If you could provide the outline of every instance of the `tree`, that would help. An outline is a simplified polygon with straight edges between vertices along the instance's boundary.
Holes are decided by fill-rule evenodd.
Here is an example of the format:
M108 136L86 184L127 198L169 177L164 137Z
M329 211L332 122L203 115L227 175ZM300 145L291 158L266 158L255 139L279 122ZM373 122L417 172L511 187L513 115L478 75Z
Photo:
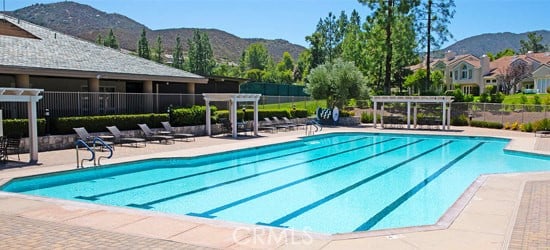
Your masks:
M249 45L245 51L244 63L246 70L253 69L265 70L268 66L270 60L270 56L267 49L264 44L260 43L254 43Z
M426 56L427 58L426 63L427 75L431 75L430 71L431 55L431 45L434 45L435 48L439 48L449 37L452 38L452 35L447 28L448 23L449 24L455 13L454 8L455 7L454 0L428 0L423 3L419 4L416 9L417 17L416 15L417 23L418 35L420 43L426 46ZM429 89L430 85L430 78L426 78L425 89ZM426 23L421 21L426 19Z
M98 34L97 38L96 39L96 43L100 45L103 45L104 41L103 43L103 39L101 35L102 34Z
M153 59L154 61L159 63L163 63L164 59L163 60L164 49L162 43L162 39L159 34L159 36L157 36L157 38L154 49L153 50L154 54L153 55Z
M176 44L172 55L173 57L172 67L178 68L179 69L183 69L184 67L184 63L183 50L180 37L178 35L176 38Z
M392 42L392 53L391 67L387 68L385 64L387 49L385 45L386 29L385 25L381 20L377 20L384 17L377 16L369 17L364 25L365 32L361 34L361 40L365 41L360 54L355 56L359 56L358 60L362 60L361 64L357 65L362 70L371 86L378 93L385 93L395 86L402 87L405 77L410 73L405 67L416 63L417 59L415 51L416 47L414 28L411 17L400 14L394 16L394 21L392 25L393 34L391 38ZM385 81L388 72L390 76L390 82L387 86Z
M390 94L392 65L393 48L392 39L392 25L396 15L408 15L411 10L418 4L417 1L399 0L358 0L359 2L373 10L372 17L377 17L373 19L377 21L384 27L385 33L385 44L384 48L385 56L384 94Z
M353 62L357 67L363 71L365 68L365 60L363 52L365 48L364 36L365 36L361 29L360 17L357 11L353 10L352 15L351 13L350 21L347 26L346 33L342 42L341 47L341 56L345 61L349 61Z
M350 98L360 98L365 97L367 92L363 76L360 70L351 62L345 62L340 59L336 59L334 63L328 62L319 66L311 71L308 77L308 83L306 87L306 92L310 94L315 99L327 99L327 106L343 108Z
M544 52L545 50L545 46L540 43L543 39L542 35L537 35L537 33L535 32L531 32L527 34L527 39L526 41L522 39L520 42L521 46L520 51L521 54L526 54L530 51L535 52L533 53Z
M119 44L116 38L112 29L110 29L108 36L104 39L103 44L105 46L115 49L119 49Z
M293 70L294 68L294 64L293 59L289 52L284 51L281 61L277 64L277 70L280 71Z
M137 45L138 52L138 56L146 59L150 59L150 51L147 38L146 35L146 31L144 27L143 29L140 38L138 41L138 47Z
M508 56L512 56L516 54L516 53L513 49L509 48L503 50L499 52L498 52L495 58L496 59L498 59L502 57Z
M324 63L325 62L326 54L324 47L324 38L322 34L318 32L314 32L311 36L307 36L306 39L310 44L310 48L311 60L310 68L314 68Z
M215 61L213 55L212 49L209 40L208 35L204 32L198 30L194 30L192 39L188 40L188 44L189 48L188 53L188 69L193 73L201 75L211 75L212 71L215 66Z
M306 49L299 54L295 69L294 69L293 73L295 82L302 82L309 73L312 63L312 56L310 50Z
M514 61L507 67L506 71L502 74L497 76L497 80L503 92L511 94L515 93L516 90L521 81L529 76L529 68L526 62L519 59Z

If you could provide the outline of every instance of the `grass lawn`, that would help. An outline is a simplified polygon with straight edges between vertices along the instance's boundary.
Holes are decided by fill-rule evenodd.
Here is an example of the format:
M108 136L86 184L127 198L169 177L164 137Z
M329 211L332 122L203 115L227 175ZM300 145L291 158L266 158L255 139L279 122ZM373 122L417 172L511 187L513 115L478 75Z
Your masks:
M264 104L266 105L260 104L259 107L261 109L286 109L291 110L293 106L294 104L296 108L297 109L305 109L307 110L309 114L314 114L318 106L319 107L325 108L326 106L326 100L308 100L306 101L299 101L282 103L270 104Z
M505 98L503 102L503 104L535 104L550 105L550 94L523 94L519 94L509 95L505 96Z

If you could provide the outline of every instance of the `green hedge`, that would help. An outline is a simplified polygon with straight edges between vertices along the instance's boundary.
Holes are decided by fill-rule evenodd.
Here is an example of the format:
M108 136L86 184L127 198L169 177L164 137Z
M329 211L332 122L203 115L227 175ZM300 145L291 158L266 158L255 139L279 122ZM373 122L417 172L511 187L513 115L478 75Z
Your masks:
M174 109L171 114L171 126L189 126L205 124L206 118L206 106L194 106L190 108L184 108ZM217 108L211 105L211 114L215 116Z
M482 121L472 120L470 124L473 127L491 128L497 129L501 129L503 128L503 124L496 122L492 122Z
M121 115L93 116L51 118L50 131L53 134L75 134L73 128L78 127L85 127L88 132L106 132L106 126L116 126L121 130L134 130L138 129L137 124L144 123L153 128L157 128L162 127L160 122L165 121L170 121L173 126L189 126L205 124L206 116L206 108L203 106L194 106L190 108L183 108L173 109L170 116L167 114L143 114ZM4 121L4 135L11 137L28 137L28 124L27 119L8 119ZM308 113L306 109L286 110L259 110L259 118L276 116L294 118L307 117ZM216 107L212 106L211 109L212 118L214 122L220 117L228 118L228 111L217 111ZM38 133L40 136L45 135L46 129L46 123L45 119L38 119ZM246 120L253 120L253 112L249 110L246 114ZM242 119L243 112L238 110L238 119Z
M535 131L550 131L550 119L546 118L541 120L535 121L532 125L532 130Z
M138 129L137 123L146 123L149 127L154 128L162 127L161 126L160 122L169 120L168 114L137 114L133 115L119 115L97 116L69 117L63 117L57 118L55 122L52 123L53 134L70 134L74 133L73 127L85 127L88 132L106 132L106 126L116 126L121 130L133 130Z
M15 138L22 137L28 137L28 119L7 119L3 121L3 130L4 136ZM45 135L46 125L45 119L37 119L38 133L39 136Z
M466 115L462 114L457 117L452 117L451 120L451 125L456 126L468 126L468 117Z

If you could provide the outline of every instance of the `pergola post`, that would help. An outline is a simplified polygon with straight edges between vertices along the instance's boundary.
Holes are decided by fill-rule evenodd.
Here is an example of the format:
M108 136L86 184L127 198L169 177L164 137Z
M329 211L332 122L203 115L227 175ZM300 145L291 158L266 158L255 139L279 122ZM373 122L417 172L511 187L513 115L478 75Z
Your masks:
M258 103L259 99L255 101L254 102L254 112L253 119L254 119L253 123L254 133L255 136L258 136L258 118L259 120L258 113Z
M231 111L230 109L231 120L232 136L233 138L237 138L237 102L234 97L231 100Z
M208 98L205 98L206 112L206 131L208 136L211 136L211 117L210 102Z
M377 126L377 103L378 102L374 101L374 105L373 118L373 125L375 129Z
M28 114L28 119L29 125L28 129L29 137L29 141L30 163L37 163L38 161L38 147L37 118L37 112L36 103L34 102L29 101L27 104Z
M408 102L407 103L407 129L410 129L410 112L411 114L410 110L411 106L410 104L412 103Z
M442 130L445 130L446 120L446 103L444 100L442 103Z
M447 118L447 130L450 130L451 116L451 104L449 103L447 110L448 113Z
M381 128L384 128L384 118L383 120L384 112L384 102L382 102L381 107L381 117L380 121L381 120L380 122Z
M415 130L417 127L417 115L418 105L416 102L414 105L413 118L413 122Z

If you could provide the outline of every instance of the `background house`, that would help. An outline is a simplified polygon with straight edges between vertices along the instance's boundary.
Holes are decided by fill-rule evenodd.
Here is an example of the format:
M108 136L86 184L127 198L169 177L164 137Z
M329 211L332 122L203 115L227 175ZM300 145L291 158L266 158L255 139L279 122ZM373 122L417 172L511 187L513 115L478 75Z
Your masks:
M507 56L491 61L485 54L479 58L470 54L458 55L452 51L447 51L444 58L436 59L429 63L434 70L440 70L444 72L447 89L454 89L455 85L459 85L463 93L477 95L484 92L487 86L491 85L502 91L507 78L511 78L510 73L511 69L520 66L525 68L525 72L521 76L519 81L514 88L513 93L522 89L533 89L533 92L541 93L546 91L545 87L550 81L550 76L548 76L548 65L550 65L550 53L534 53L530 52L525 55ZM425 63L409 67L414 71L421 68L425 68Z

